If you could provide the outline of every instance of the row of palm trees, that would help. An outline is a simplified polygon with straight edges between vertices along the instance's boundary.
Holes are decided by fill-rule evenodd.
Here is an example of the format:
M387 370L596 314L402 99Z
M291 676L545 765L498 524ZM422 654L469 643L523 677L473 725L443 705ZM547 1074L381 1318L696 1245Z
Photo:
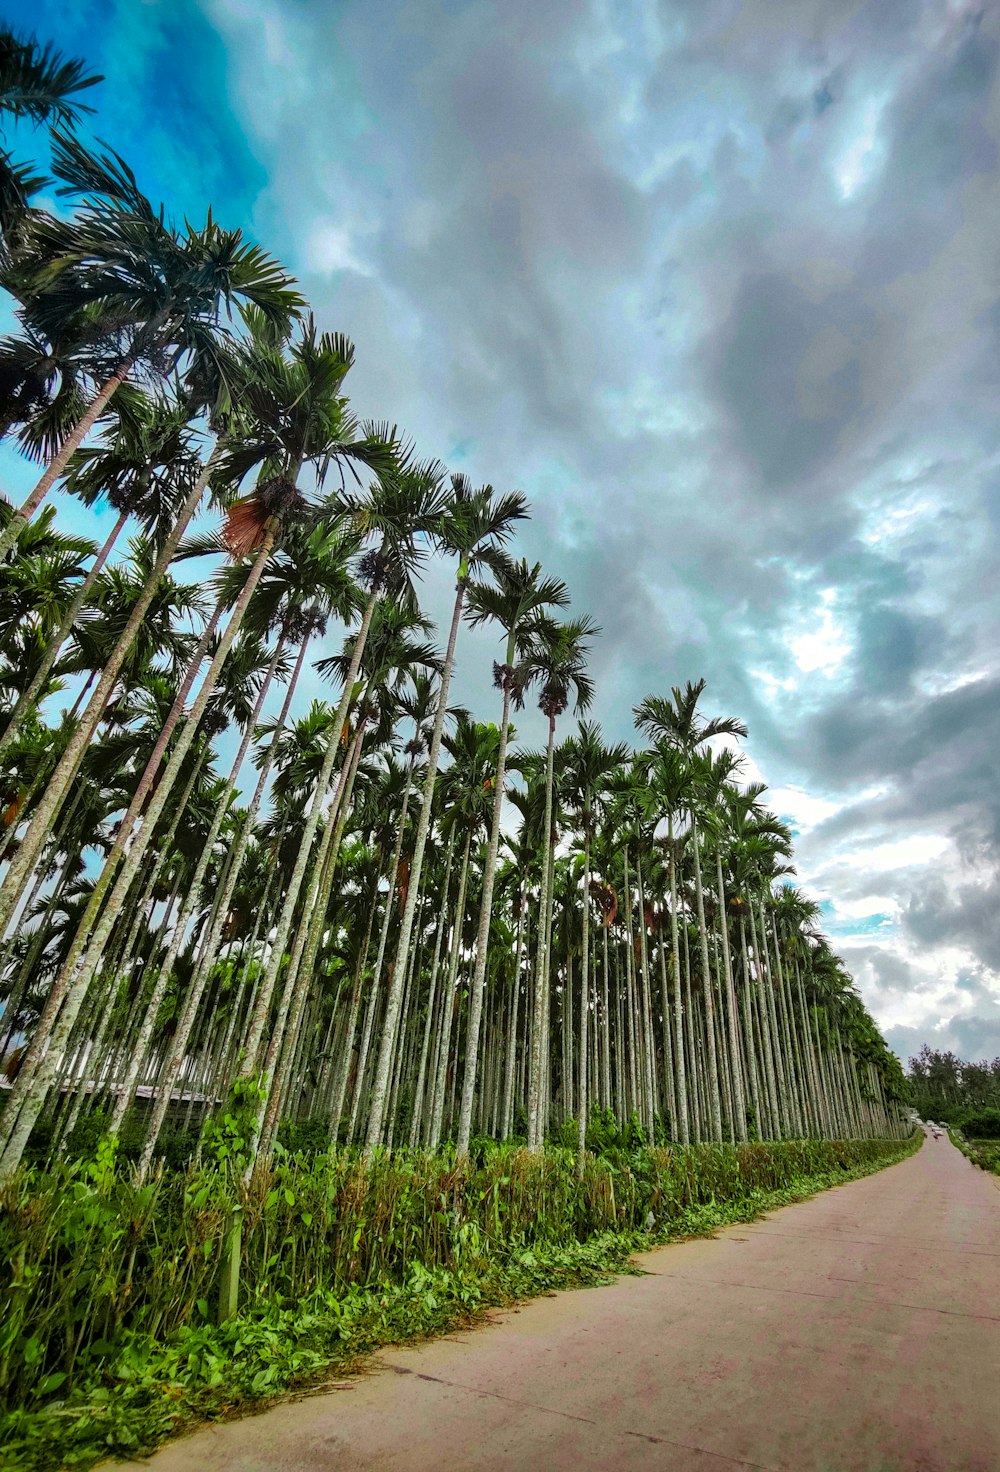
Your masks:
M802 895L787 885L790 833L739 778L741 722L701 714L702 682L643 700L634 712L642 749L610 744L585 718L559 741L559 717L590 707L591 620L566 617L567 587L510 550L527 501L422 461L393 425L359 421L344 391L354 349L342 336L319 331L284 269L236 231L170 223L115 154L87 149L75 134L86 69L9 36L0 48L0 112L52 122L48 184L72 205L58 216L32 205L30 179L4 155L4 200L1 275L21 327L0 345L3 432L42 467L35 489L0 525L0 921L6 1099L0 1121L0 1173L16 1168L33 1137L67 1149L83 1116L101 1107L111 1136L138 1131L145 1174L170 1126L246 1106L248 1163L272 1153L282 1119L309 1118L333 1142L469 1147L474 1134L521 1135L536 1149L553 1129L573 1132L582 1158L589 1130L627 1124L684 1141L895 1132L900 1073ZM500 644L495 725L449 703L464 627L492 627ZM456 594L443 653L416 596L419 576L432 556L453 567ZM114 521L102 546L59 529L49 494L56 487ZM512 716L531 698L548 719L544 752L512 747Z

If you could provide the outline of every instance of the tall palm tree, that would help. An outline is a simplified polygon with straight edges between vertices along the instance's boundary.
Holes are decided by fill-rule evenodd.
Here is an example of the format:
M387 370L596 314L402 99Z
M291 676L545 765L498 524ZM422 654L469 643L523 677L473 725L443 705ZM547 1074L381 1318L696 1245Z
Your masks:
M474 969L470 993L470 1008L458 1143L459 1153L467 1152L478 1057L478 1040L484 991L503 798L511 705L521 707L527 682L534 673L525 658L533 648L540 616L553 607L565 607L569 600L569 592L560 580L543 576L540 562L530 567L524 559L516 563L505 559L494 568L495 584L476 587L469 596L470 622L474 627L491 621L500 627L505 641L505 659L502 665L494 664L494 682L502 691L500 738L490 831L483 874Z
M83 195L83 203L71 221L39 216L31 225L31 245L40 262L34 270L23 260L17 288L26 322L49 331L89 311L115 317L117 335L125 334L125 344L97 386L87 408L49 461L41 478L0 535L0 558L12 546L118 389L140 362L173 361L197 351L218 331L220 312L245 301L283 331L304 304L281 267L258 247L245 241L239 231L225 231L210 217L200 231L186 225L183 235L166 223L163 210L154 208L124 161L111 151L92 157L73 138L60 134L53 142L53 171L65 192Z
M452 476L450 496L433 530L439 549L457 559L456 590L424 780L423 793L411 861L409 887L399 933L369 1115L367 1144L369 1149L381 1140L390 1064L396 1039L402 993L409 962L413 921L420 892L425 848L430 826L436 779L458 635L471 576L480 569L500 566L499 551L510 537L514 523L528 515L525 499L518 491L497 497L490 485L474 491L466 476Z
M698 703L705 687L703 678L694 684L688 681L683 691L678 686L672 689L670 701L653 695L643 700L634 712L637 727L647 734L675 746L684 756L691 758L703 749L711 739L721 736L746 737L746 726L735 717L702 718L698 710ZM696 899L706 1021L706 1041L710 1120L713 1140L722 1140L721 1107L713 990L706 929L696 802L692 799L689 814L691 826L691 849L694 861Z
M263 366L251 407L257 416L242 445L232 451L222 471L237 480L255 466L261 467L255 492L230 507L223 538L235 558L253 555L254 559L187 720L181 725L162 779L153 787L160 755L166 751L173 727L166 725L121 828L122 832L91 898L74 947L51 994L24 1067L4 1120L12 1125L0 1169L15 1166L49 1088L54 1070L54 1059L45 1067L41 1060L64 997L68 999L60 1026L63 1031L71 1027L152 835L155 822L166 801L281 528L282 519L305 505L297 481L304 464L341 457L374 458L385 451L385 441L367 434L358 445L355 425L340 391L354 355L345 340L318 336L309 322L287 360L275 353ZM133 837L129 832L149 794L143 823ZM176 702L170 721L176 726L183 711ZM118 859L123 861L122 872L112 886Z
M593 696L593 683L585 671L589 642L600 630L586 617L561 624L547 617L535 623L533 643L526 662L530 674L541 683L539 706L549 722L545 763L545 817L543 835L542 888L539 913L533 1019L528 1141L530 1149L539 1149L544 1140L544 1122L541 1115L543 1050L542 1043L549 973L549 955L552 920L552 871L555 847L555 824L553 820L553 779L556 718L565 711L572 695L578 715L588 709Z
M0 931L6 926L76 775L133 646L140 634L170 563L212 477L217 472L226 441L219 439L205 461L170 531L163 540L145 576L141 590L117 638L58 763L49 780L0 889ZM189 406L200 405L221 435L233 418L233 392L242 398L250 381L256 379L262 359L273 346L265 332L266 319L250 322L254 329L243 349L220 357L212 341L197 344L190 372ZM392 447L368 438L358 451L361 458L392 459Z

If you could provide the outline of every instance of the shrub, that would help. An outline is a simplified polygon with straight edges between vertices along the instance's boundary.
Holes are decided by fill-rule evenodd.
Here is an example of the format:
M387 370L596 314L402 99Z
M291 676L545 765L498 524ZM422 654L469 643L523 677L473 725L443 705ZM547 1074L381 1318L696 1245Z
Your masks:
M1000 1140L1000 1111L994 1108L964 1114L959 1126L968 1139L977 1140Z

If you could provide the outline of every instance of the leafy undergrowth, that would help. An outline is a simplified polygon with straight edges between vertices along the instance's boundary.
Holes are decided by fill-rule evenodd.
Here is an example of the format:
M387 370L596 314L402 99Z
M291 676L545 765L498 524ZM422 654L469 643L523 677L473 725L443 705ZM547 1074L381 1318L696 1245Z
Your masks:
M237 1316L217 1326L206 1298L200 1298L170 1327L122 1327L120 1254L113 1274L119 1307L109 1322L109 1338L79 1345L72 1376L51 1368L51 1346L23 1332L30 1317L22 1300L43 1287L22 1253L7 1288L1 1341L11 1347L19 1320L21 1347L36 1358L34 1393L0 1419L0 1467L26 1472L88 1467L108 1456L136 1456L197 1422L257 1410L286 1390L306 1388L349 1370L374 1349L473 1323L489 1309L560 1288L595 1285L632 1268L630 1254L662 1243L705 1234L882 1168L912 1153L923 1140L919 1134L904 1142L793 1142L777 1145L642 1152L625 1163L594 1162L591 1182L574 1183L571 1159L550 1151L542 1158L502 1150L463 1177L451 1161L449 1204L443 1210L448 1260L435 1263L411 1256L403 1272L390 1273L388 1259L365 1281L328 1281L302 1293L258 1292ZM543 1210L538 1230L496 1235L497 1193L511 1190L518 1170L529 1172ZM77 1267L107 1227L116 1183L106 1176L99 1182L76 1179L81 1237L76 1246ZM592 1200L584 1213L580 1198L597 1192L619 1227L597 1231ZM195 1184L199 1230L207 1232L213 1207L203 1184L188 1180L187 1194ZM105 1259L89 1280L88 1291L97 1298L109 1287L97 1276L112 1269ZM274 1233L272 1260L295 1249L293 1242ZM298 1232L310 1236L314 1213L298 1210ZM287 1184L279 1189L282 1209L294 1210L294 1190ZM191 1261L209 1260L203 1244L189 1240ZM133 1244L126 1285L140 1284ZM32 1195L22 1187L20 1210L31 1218ZM196 1280L190 1273L174 1284L180 1294ZM356 1268L361 1244L357 1228L352 1239ZM126 1221L124 1245L140 1226ZM550 1215L556 1200L564 1216L559 1223ZM388 1164L364 1166L367 1178ZM153 1217L152 1235L167 1228ZM379 1230L369 1211L365 1227ZM780 1185L752 1184L771 1177Z
M952 1141L972 1163L985 1171L1000 1175L1000 1141L993 1139L970 1139L957 1130L949 1130Z

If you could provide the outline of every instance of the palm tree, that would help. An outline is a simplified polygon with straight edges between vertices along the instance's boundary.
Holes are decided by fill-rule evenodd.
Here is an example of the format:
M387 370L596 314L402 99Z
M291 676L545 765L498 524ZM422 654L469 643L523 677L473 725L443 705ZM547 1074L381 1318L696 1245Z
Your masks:
M49 781L0 890L0 932L5 927L29 877L101 719L121 671L143 626L171 561L213 475L217 473L226 442L218 440L199 473L169 533L165 537L145 577L142 588L111 650L89 699ZM221 357L211 342L198 344L199 352L193 356L188 404L201 406L220 432L233 420L231 393L238 389L242 400L250 380L255 380L262 358L275 346L267 337L265 319L250 321L254 329L241 351ZM367 442L357 450L362 459L391 457L391 447Z
M494 568L495 586L479 586L472 590L469 598L470 622L474 627L489 621L498 624L505 638L505 662L494 666L494 682L502 691L500 737L490 833L483 874L474 971L470 994L470 1007L458 1142L459 1154L467 1152L478 1056L479 1025L481 1020L504 787L511 704L521 707L527 682L533 672L524 659L533 648L538 619L548 608L565 606L569 600L568 590L560 580L543 577L540 563L529 568L527 561L513 562L505 559Z
M746 737L746 726L734 717L720 717L704 720L698 712L698 702L705 688L704 679L694 684L688 681L683 691L674 686L670 700L652 696L645 699L634 709L635 720L639 729L674 746L689 760L712 739L721 736ZM691 829L691 849L694 862L696 899L705 1009L710 1121L713 1140L722 1140L721 1108L712 977L709 960L701 869L696 803L692 800L689 810Z
M28 119L37 126L45 125L67 131L74 129L83 113L89 113L93 110L80 100L78 94L102 81L102 76L87 72L84 61L64 56L50 44L41 45L34 36L19 35L4 26L0 31L0 131L5 119ZM0 231L6 240L25 214L30 194L47 181L32 174L30 168L14 162L5 148L0 153Z
M126 343L95 391L87 408L48 463L40 480L0 535L0 558L6 554L119 388L140 362L173 361L201 350L218 331L220 312L244 301L282 332L304 304L280 266L257 247L244 241L240 232L226 232L210 216L201 231L187 226L183 236L165 222L163 210L155 210L123 160L111 151L92 158L71 136L58 135L53 142L53 170L66 192L82 194L84 202L71 222L41 216L31 223L31 245L40 262L33 270L28 259L20 261L17 291L24 303L22 313L27 323L48 332L89 312L113 318Z
M153 789L158 765L183 711L180 696L161 734L84 917L77 940L52 991L15 1091L5 1118L13 1127L0 1168L15 1166L50 1085L54 1065L38 1066L38 1087L33 1087L34 1073L64 997L69 999L60 1027L64 1032L71 1027L152 835L156 820L171 790L278 535L283 517L298 511L304 503L296 482L304 463L352 455L357 446L355 426L340 392L353 355L344 339L318 338L310 322L287 360L273 356L264 366L253 403L260 412L256 432L248 432L243 446L233 450L222 470L237 480L257 464L262 467L255 492L230 507L223 538L234 557L255 557L187 720L181 725L164 776ZM382 441L367 435L358 449L360 458L374 458ZM133 838L130 831L150 793L143 824ZM102 900L112 883L119 858L125 861L97 920ZM14 1106L25 1099L19 1120ZM280 403L288 405L284 419L279 415ZM190 687L193 664L182 690Z
M585 669L589 641L600 632L587 617L562 624L547 618L536 621L532 647L526 661L530 675L541 683L539 706L549 723L545 763L545 816L543 834L542 891L540 900L533 1017L528 1144L531 1149L539 1149L544 1139L544 1125L540 1108L543 1091L542 1067L543 1059L542 1041L549 976L549 954L552 920L552 870L555 848L555 824L553 818L553 775L556 719L566 708L573 694L578 715L590 706L594 687Z
M362 620L356 635L328 745L286 890L260 989L260 999L270 996L280 967L323 808L329 792L340 741L350 703L358 693L355 686L378 602L383 594L408 598L411 578L422 557L417 538L428 531L439 512L440 473L435 465L403 467L372 487L366 502L344 500L366 532L378 536L378 546L361 559L358 573L370 590ZM256 1071L257 1051L265 1020L260 1002L248 1038L244 1068L249 1078ZM266 1091L269 1081L262 1077L259 1084Z
M180 498L191 489L200 468L182 410L152 401L123 387L112 401L112 417L104 435L105 445L78 450L66 474L66 488L90 506L104 497L119 515L56 628L50 635L35 674L18 701L0 743L0 754L5 749L38 699L68 637L128 519L137 519L145 535L170 526Z
M424 780L424 786L411 863L409 887L398 939L369 1115L367 1144L369 1149L381 1140L390 1065L396 1038L403 987L408 968L413 921L420 892L425 847L429 832L439 758L458 635L471 576L475 570L499 566L498 552L510 536L514 523L527 515L527 503L518 491L497 498L489 485L475 492L466 476L452 476L450 497L433 530L439 549L457 558L456 590Z

